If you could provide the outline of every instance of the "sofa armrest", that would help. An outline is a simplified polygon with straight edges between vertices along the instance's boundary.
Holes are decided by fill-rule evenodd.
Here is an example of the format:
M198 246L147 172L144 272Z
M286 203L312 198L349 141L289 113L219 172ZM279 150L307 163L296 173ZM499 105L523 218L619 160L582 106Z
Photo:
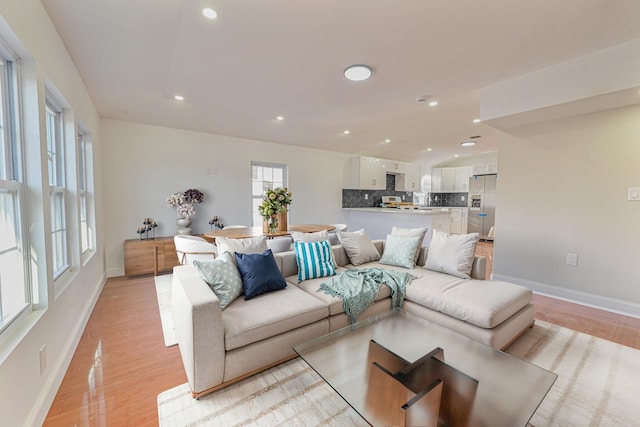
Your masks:
M215 386L223 382L225 361L224 327L222 319L222 312L218 298L201 278L195 268L190 265L174 267L173 274L171 297L171 305L175 331L183 363L191 390L196 394Z

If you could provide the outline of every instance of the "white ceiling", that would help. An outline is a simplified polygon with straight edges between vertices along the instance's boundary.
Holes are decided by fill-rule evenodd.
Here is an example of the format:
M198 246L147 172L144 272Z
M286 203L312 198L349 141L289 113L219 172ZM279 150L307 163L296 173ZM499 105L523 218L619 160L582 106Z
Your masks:
M471 123L479 114L479 90L491 84L639 37L640 1L636 0L385 0L42 0L79 70L102 117L308 147L410 161L422 159L435 164L455 155L476 155L497 149L496 131L486 125ZM364 82L348 82L342 75L343 69L359 62L373 67L373 78ZM462 148L459 144L475 134L483 136L474 148ZM415 100L423 94L440 101L435 109ZM204 18L200 10L212 6L220 15L215 21ZM174 94L184 95L185 102L174 101ZM282 114L284 121L274 119Z

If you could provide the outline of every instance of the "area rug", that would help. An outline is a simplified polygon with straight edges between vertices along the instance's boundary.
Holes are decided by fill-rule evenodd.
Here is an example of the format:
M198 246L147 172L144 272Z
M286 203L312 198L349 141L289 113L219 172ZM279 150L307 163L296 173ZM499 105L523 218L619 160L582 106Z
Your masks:
M535 326L508 348L507 352L558 374L558 379L530 421L530 427L567 426L640 426L640 418L637 402L640 395L640 351L538 320ZM297 426L368 426L303 360L297 358L197 400L192 398L186 383L158 395L159 426L270 426L274 425Z
M175 335L173 320L171 312L171 292L172 274L154 276L156 293L157 297L165 346L169 347L177 344L177 339Z

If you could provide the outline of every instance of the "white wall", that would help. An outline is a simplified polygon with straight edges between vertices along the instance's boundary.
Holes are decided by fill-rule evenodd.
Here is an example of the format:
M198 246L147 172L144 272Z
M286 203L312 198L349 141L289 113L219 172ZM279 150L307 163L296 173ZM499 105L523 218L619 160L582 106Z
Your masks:
M46 182L46 141L43 135L44 83L47 79L59 90L71 107L77 120L90 132L95 156L99 158L101 150L99 120L97 113L79 74L39 0L1 0L0 5L0 35L21 58L22 82L26 90L23 105L26 114L23 132L27 143L28 228L34 268L31 274L41 287L42 308L35 311L25 320L14 323L0 338L0 424L8 426L37 425L42 423L67 368L80 336L105 280L104 252L101 246L103 239L100 164L96 163L95 195L97 216L97 250L84 266L75 265L69 283L61 294L56 297L48 266L52 263L47 248L49 215ZM40 375L39 366L39 351L44 345L47 350L47 369Z
M503 135L499 152L500 175L497 192L496 231L494 277L522 283L538 291L640 316L640 270L637 265L640 254L640 202L627 202L627 188L640 185L640 105L513 129ZM578 266L566 265L566 257L569 252L578 254Z
M110 120L102 120L102 140L107 148L102 156L105 186L105 199L107 274L113 276L124 275L123 240L137 238L136 230L147 216L158 222L157 236L171 236L175 234L176 209L165 206L166 197L175 192L182 192L189 188L197 188L205 194L205 202L195 206L197 215L192 218L194 235L210 230L208 222L213 215L219 216L224 224L238 224L251 225L252 218L251 201L251 161L257 161L286 164L288 168L289 188L293 194L293 202L290 208L289 223L345 223L341 207L343 180L343 166L350 157L345 154L189 131ZM208 175L209 168L214 175Z

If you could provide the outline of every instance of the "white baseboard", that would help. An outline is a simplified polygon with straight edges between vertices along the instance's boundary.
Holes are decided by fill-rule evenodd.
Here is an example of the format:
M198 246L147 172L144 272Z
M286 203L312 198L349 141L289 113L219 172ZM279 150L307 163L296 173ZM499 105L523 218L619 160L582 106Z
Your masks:
M640 304L603 296L574 290L527 280L495 273L491 275L493 279L519 284L529 288L536 293L579 304L599 309L624 315L636 318L640 318Z
M117 277L124 276L124 267L116 267L114 268L107 268L106 275L107 278Z
M29 426L42 425L44 422L72 359L91 314L106 282L106 275L103 274L100 279L101 285L97 286L89 304L85 305L84 311L80 317L82 321L77 323L68 340L66 346L65 357L59 358L57 363L52 367L52 371L33 405L33 409L30 413L24 425Z

